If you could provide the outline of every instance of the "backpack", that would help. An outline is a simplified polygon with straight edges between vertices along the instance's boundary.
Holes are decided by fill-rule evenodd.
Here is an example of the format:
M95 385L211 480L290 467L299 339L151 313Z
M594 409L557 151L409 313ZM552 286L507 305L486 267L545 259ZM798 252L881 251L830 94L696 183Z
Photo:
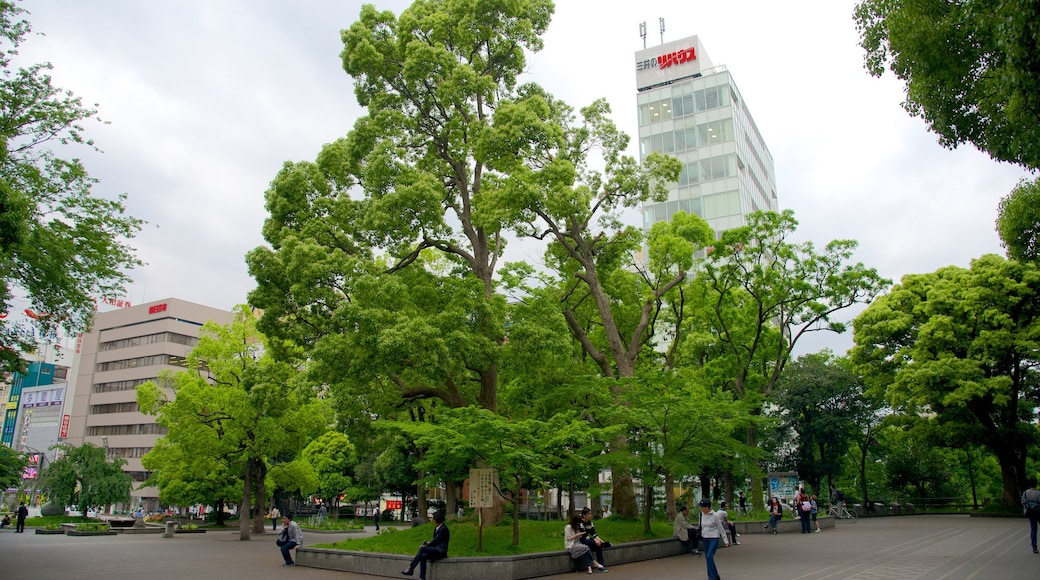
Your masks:
M1036 519L1040 519L1040 503L1033 501L1026 501L1024 505L1024 515Z

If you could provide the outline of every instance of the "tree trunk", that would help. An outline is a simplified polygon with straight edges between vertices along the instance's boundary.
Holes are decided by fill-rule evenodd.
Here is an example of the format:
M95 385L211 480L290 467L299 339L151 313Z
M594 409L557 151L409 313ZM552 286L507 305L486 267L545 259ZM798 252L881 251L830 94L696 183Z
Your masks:
M665 505L666 511L666 516L670 522L677 516L676 500L674 486L674 477L670 470L664 472Z
M416 493L417 511L419 516L425 519L428 519L428 500L425 487L420 484L416 486ZM425 477L425 472L421 469L418 474L420 480Z
M754 426L747 427L747 444L750 450L752 475L751 480L751 497L752 509L756 511L765 510L765 505L763 495L762 479L760 475L761 471L761 465L754 452L757 448L757 433Z
M454 481L445 481L446 505L446 510L447 514L453 515L457 514L458 498L460 493L458 484Z
M251 520L250 515L252 488L253 463L251 459L246 462L243 493L238 515L240 532L240 540L251 540L250 527Z
M649 477L645 477L643 481L643 489L644 507L643 514L644 532L648 534L651 532L651 517L654 506L653 497L653 488L652 486L653 478Z
M252 529L252 533L263 534L265 531L265 506L267 505L266 496L265 481L267 469L267 464L262 460L255 462L254 495L255 499L254 503L255 507Z
M563 511L563 521L570 521L571 515L575 513L575 483L573 473L569 479L568 494L568 507L565 513Z

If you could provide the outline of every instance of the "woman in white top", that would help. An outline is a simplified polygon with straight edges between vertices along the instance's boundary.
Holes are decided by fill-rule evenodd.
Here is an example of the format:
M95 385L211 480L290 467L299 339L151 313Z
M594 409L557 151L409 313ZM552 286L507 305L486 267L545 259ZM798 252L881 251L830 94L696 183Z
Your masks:
M715 565L714 556L721 538L725 546L729 546L729 542L726 538L726 532L719 517L711 511L711 501L705 498L698 503L701 510L700 523L700 531L704 548L704 552L706 560L708 580L722 580Z
M574 514L569 523L564 529L565 548L572 559L581 559L589 574L592 574L594 565L600 572L608 572L606 568L594 560L589 547L581 542L580 539L585 533L579 530L579 525L581 521L581 516Z

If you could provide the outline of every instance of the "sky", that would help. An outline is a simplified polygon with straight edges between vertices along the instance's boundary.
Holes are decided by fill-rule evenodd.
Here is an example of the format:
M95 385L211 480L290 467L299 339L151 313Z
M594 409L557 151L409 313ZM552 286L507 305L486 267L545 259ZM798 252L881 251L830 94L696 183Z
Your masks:
M323 145L347 134L363 110L355 101L352 80L342 69L340 32L357 19L362 3L350 0L180 0L174 3L139 0L22 0L35 34L20 49L19 64L50 61L55 83L97 106L104 123L88 123L86 132L104 152L58 151L62 155L80 157L98 182L94 193L108 198L126 192L128 213L149 222L132 242L147 265L133 272L126 299L133 304L174 297L226 309L243 302L254 285L243 256L263 243L264 193L284 162L313 160ZM858 240L856 259L896 282L905 274L931 272L948 265L967 267L975 256L1003 252L994 229L997 204L1028 172L996 161L967 145L953 151L942 148L923 122L902 110L903 85L890 74L878 79L866 74L852 16L854 0L604 1L559 0L542 51L529 57L525 82L536 82L577 109L601 97L611 104L614 122L633 138L629 153L634 156L637 129L634 52L643 48L638 23L647 22L647 47L661 44L659 19L665 19L664 42L697 34L713 64L728 67L773 156L780 208L793 210L800 223L796 238L822 247L834 238ZM850 334L813 336L798 349L807 353L825 347L844 353L853 339ZM374 1L376 8L401 13L408 1ZM537 248L509 259L540 261Z

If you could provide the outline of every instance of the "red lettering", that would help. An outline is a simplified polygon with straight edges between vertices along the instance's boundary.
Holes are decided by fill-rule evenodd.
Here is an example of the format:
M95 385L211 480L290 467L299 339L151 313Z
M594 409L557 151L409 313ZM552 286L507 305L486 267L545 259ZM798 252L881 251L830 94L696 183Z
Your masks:
M657 58L658 68L663 69L673 65L681 64L695 60L696 60L695 48L690 48L662 55Z
M165 312L167 308L167 303L163 303L159 304L153 306L149 308L149 314L154 314L158 313Z

